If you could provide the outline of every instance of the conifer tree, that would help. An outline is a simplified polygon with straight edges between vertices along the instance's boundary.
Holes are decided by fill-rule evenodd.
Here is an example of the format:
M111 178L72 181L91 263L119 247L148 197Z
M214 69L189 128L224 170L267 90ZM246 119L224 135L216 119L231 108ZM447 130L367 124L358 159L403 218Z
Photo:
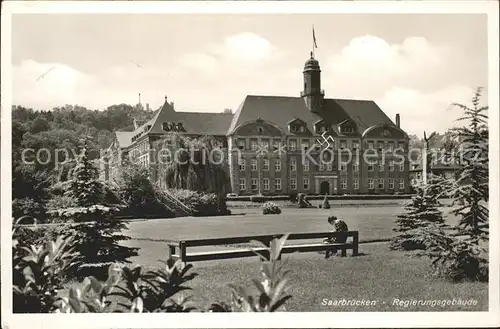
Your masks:
M481 240L486 241L489 236L489 226L488 222L489 212L487 205L489 198L489 173L488 144L489 140L487 106L480 106L480 100L482 91L480 87L473 96L472 103L472 107L460 104L453 104L464 112L460 120L469 122L465 126L452 129L455 138L461 141L457 154L458 159L460 166L456 181L451 192L451 194L460 206L452 212L460 218L458 226L459 233L467 236L467 240L474 245L478 245Z
M87 207L98 204L102 202L104 193L102 184L97 180L98 176L97 168L92 163L89 158L90 142L90 137L84 137L82 147L81 156L75 170L74 178L71 183L71 187L69 193L76 201L79 206L83 207Z
M79 224L71 226L69 234L77 237L76 250L80 255L81 266L79 267L77 276L88 275L100 276L110 264L117 262L130 262L126 259L137 254L137 248L129 248L119 243L130 238L122 234L124 230L128 229L126 223L112 216L119 209L102 204L104 196L102 183L97 180L97 172L88 155L90 141L87 136L83 141L81 157L77 166L74 180L71 184L70 193L76 200L78 207L64 209L59 211L59 215L70 219Z
M435 189L426 187L422 185L415 187L416 193L405 206L405 212L397 216L396 223L396 228L392 229L399 233L390 240L390 248L396 250L410 250L425 249L425 237L422 233L431 227L443 227L444 221L442 211L438 209L440 202L438 201L437 194ZM436 178L432 175L428 175L430 184Z
M487 251L485 247L489 236L488 185L488 135L487 116L488 106L480 106L481 88L477 88L472 101L472 107L460 104L452 104L464 112L459 121L467 121L466 125L451 130L454 138L460 144L455 155L460 168L455 181L443 181L436 184L438 189L445 188L445 193L454 197L454 205L460 205L451 211L459 217L458 225L447 231L437 229L429 230L425 236L426 251L417 256L426 256L432 259L432 264L438 274L440 274L453 281L473 280L488 281L488 262L486 258Z

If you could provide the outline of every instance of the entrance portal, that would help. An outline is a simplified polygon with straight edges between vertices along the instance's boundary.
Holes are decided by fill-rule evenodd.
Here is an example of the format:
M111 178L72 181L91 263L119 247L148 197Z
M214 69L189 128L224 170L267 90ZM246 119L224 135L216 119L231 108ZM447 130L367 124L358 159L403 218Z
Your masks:
M328 181L323 181L320 185L320 193L321 195L330 194L330 185Z

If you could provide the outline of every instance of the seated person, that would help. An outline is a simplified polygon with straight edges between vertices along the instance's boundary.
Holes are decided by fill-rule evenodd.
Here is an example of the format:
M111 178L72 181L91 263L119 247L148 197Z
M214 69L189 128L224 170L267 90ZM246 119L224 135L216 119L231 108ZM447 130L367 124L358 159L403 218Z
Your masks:
M343 220L339 219L335 216L330 216L328 219L328 223L334 227L333 233L334 232L347 232L348 230L348 226ZM340 237L325 238L323 242L327 244L334 243L345 243L347 239L347 236L344 236ZM327 250L325 254L325 258L329 258L332 254L336 255L338 251L336 247L332 247L332 248Z

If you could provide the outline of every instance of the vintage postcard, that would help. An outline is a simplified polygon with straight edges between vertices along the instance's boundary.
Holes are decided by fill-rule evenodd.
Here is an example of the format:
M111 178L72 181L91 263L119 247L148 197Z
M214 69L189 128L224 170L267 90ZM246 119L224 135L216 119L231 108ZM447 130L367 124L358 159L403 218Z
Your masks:
M499 198L498 7L494 1L314 1L23 2L6 1L2 5L2 185L2 328L182 328L499 327Z

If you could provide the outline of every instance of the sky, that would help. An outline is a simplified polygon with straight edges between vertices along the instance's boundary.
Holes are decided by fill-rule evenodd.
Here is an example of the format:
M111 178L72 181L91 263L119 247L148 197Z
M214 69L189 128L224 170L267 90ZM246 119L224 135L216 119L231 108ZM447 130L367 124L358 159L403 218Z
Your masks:
M236 110L247 95L299 96L303 85L302 70L312 48L312 26L314 25L318 48L314 51L322 70L322 86L328 98L340 98L374 100L393 121L397 112L401 115L401 128L412 134L423 135L423 130L443 132L452 125L461 112L449 107L452 102L469 103L477 86L487 87L488 70L487 49L487 15L473 14L257 14L252 15L160 14L16 14L12 19L13 103L36 109L48 109L66 104L76 104L95 109L103 109L114 104L137 104L140 99L155 109L162 105L166 95L178 111L221 112L227 108Z

